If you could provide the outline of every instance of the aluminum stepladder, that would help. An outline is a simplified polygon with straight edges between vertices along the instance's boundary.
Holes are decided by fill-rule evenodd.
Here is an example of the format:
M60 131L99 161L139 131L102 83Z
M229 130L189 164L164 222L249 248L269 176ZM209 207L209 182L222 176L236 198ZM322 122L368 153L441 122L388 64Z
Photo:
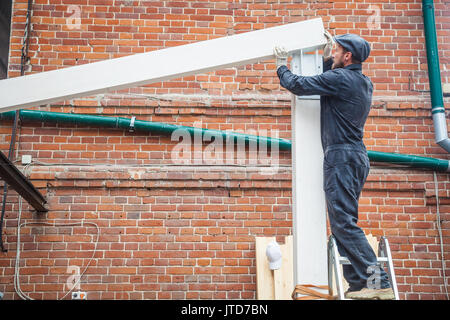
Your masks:
M328 241L328 272L329 294L333 297L333 270L336 280L337 300L348 300L345 298L341 270L340 268L340 264L351 264L347 257L341 257L339 254L336 243L335 237L331 235ZM386 237L382 236L379 242L377 262L377 265L383 268L387 263L387 271L392 289L394 293L394 299L399 300L398 290L395 275L391 253L388 241Z

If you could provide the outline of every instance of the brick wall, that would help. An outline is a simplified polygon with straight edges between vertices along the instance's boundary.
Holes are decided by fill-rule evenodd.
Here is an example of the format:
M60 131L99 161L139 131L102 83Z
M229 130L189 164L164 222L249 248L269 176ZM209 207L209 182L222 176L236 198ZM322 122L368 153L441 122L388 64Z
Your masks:
M88 292L88 299L113 299L256 298L255 236L276 236L279 241L292 232L290 152L280 152L280 168L275 175L262 175L258 166L229 164L212 166L203 159L180 166L174 165L173 151L177 144L167 135L73 125L24 122L18 132L17 155L31 154L36 161L30 169L30 179L48 199L50 210L45 216L36 215L25 201L22 207L22 221L45 221L61 223L88 221L99 225L99 238L94 226L24 226L21 233L22 250L20 275L22 291L38 299L62 299L67 291L66 283L75 265L86 271L81 279L81 289ZM366 124L364 141L371 150L450 158L434 141L429 94L412 90L429 90L420 1L385 2L247 1L190 1L34 0L33 10L30 58L26 74L86 63L259 29L320 16L332 34L359 33L372 43L372 53L362 71L372 79L375 89L372 109ZM280 88L273 61L264 61L244 67L233 68L51 105L32 108L37 110L130 117L146 120L280 137L290 139L290 95ZM407 169L374 163L360 199L360 224L366 233L388 236L393 254L401 297L408 299L445 299L436 213L437 208L433 172ZM5 299L19 299L13 284L17 237L17 220L20 207L17 194L10 190L7 200L4 238L8 251L0 257L0 291L5 292ZM445 1L435 1L442 82L450 82L449 7ZM25 24L26 0L14 0L9 77L20 75L20 53ZM450 187L449 175L438 173L439 202L448 274ZM0 123L0 148L5 152L9 149L12 121ZM97 242L95 258L90 260Z

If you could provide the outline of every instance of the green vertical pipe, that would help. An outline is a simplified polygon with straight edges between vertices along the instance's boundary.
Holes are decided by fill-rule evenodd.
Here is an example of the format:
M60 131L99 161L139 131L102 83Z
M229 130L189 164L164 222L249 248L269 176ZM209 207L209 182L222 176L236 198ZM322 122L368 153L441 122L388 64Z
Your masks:
M225 139L229 139L233 138L233 142L240 141L252 141L256 143L265 143L269 146L273 144L278 144L280 150L291 150L291 142L290 140L256 136L230 132L205 129L155 122L139 120L135 120L134 127L137 130L149 132L155 132L163 134L170 134L176 130L181 129L187 130L191 135L198 134L202 136L207 133L209 136L220 135ZM63 123L80 124L94 126L129 129L131 124L131 119L118 117L109 117L92 115L60 113L56 112L40 111L22 109L20 112L20 120ZM448 160L430 158L411 155L373 151L367 151L370 161L391 163L401 165L405 165L418 168L430 169L443 172L450 171ZM14 118L15 111L0 113L0 120L10 120Z
M424 23L425 42L426 44L427 60L432 110L432 115L434 127L435 139L436 143L442 147L445 150L450 153L450 141L448 134L443 96L440 69L435 20L434 7L433 0L422 0L422 7Z
M438 51L436 30L434 8L433 0L422 0L422 7L424 23L425 40L426 44L427 60L429 77L431 101L432 103L432 113L440 112L444 112L443 94L441 80L439 58Z

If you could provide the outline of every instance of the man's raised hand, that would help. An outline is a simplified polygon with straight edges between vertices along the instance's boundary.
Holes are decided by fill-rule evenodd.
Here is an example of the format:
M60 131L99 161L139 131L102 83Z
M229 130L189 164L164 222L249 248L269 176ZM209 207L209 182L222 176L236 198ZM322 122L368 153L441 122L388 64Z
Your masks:
M287 66L287 62L288 54L287 50L284 47L280 46L275 46L273 50L274 54L276 57L276 64L277 70L280 66L284 65Z

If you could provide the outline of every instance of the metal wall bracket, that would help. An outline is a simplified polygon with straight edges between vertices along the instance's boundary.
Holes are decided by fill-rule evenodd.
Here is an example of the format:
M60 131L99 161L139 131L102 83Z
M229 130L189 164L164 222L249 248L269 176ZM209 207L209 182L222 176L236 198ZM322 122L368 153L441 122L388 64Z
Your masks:
M44 197L34 186L21 172L1 151L0 153L0 177L18 193L38 212L47 212L48 210L46 203L47 203Z
M135 132L135 128L134 125L136 117L134 116L133 115L130 122L129 131L131 133Z

